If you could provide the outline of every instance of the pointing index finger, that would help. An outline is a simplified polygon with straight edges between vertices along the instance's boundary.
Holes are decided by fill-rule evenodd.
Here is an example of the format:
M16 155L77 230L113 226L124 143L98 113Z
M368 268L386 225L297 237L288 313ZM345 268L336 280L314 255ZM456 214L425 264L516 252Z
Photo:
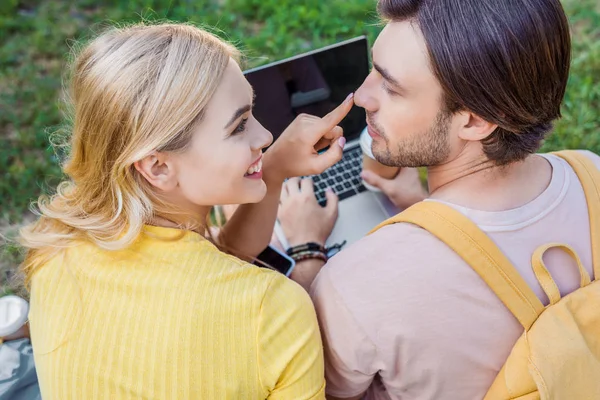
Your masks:
M343 120L352 108L354 104L354 93L350 93L344 102L322 118L323 128L329 130L333 129L336 126Z

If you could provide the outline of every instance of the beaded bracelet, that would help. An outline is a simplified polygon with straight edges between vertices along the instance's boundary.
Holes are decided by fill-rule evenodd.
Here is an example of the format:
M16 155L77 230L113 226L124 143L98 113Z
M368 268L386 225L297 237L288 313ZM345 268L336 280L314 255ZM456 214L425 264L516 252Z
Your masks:
M328 247L323 246L318 243L312 242L288 248L286 252L291 258L296 252L306 251L314 251L322 253L326 256L325 261L326 261L330 258L336 254L344 247L347 242L345 239L342 243L337 243L332 245Z
M325 262L327 262L327 257L325 253L318 251L303 251L295 253L294 253L289 256L297 262L309 259L319 259Z
M318 243L313 242L309 242L304 244L288 248L286 252L290 256L295 253L303 251L317 251L327 255L327 251L325 247Z

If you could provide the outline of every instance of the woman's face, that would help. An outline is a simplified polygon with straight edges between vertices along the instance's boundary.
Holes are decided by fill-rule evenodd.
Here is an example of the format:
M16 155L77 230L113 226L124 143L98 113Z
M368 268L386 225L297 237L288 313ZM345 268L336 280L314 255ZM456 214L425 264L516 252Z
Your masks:
M173 190L177 204L185 206L204 206L213 205L255 203L261 201L266 193L266 186L262 179L262 149L270 145L273 139L270 133L252 116L253 91L236 62L231 58L217 90L207 107L203 121L195 129L191 142L184 152L169 155L173 176L177 183Z

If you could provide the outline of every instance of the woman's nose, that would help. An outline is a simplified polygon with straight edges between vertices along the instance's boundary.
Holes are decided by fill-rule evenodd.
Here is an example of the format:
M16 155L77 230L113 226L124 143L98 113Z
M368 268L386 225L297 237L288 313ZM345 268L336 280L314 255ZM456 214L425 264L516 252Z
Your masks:
M257 127L257 131L256 138L253 142L254 145L252 147L257 150L263 149L271 145L273 141L273 135L256 120Z

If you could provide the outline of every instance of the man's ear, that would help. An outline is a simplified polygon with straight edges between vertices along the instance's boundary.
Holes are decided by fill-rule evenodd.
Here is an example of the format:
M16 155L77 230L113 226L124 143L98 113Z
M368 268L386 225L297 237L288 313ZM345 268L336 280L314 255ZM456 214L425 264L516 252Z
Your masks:
M167 193L177 187L177 181L174 167L165 153L154 152L140 160L134 163L134 166L139 173L153 186Z
M458 136L463 140L470 141L480 141L486 138L495 131L498 126L497 124L491 123L485 120L479 116L469 111L464 111L459 113L461 118L460 117L461 124Z

